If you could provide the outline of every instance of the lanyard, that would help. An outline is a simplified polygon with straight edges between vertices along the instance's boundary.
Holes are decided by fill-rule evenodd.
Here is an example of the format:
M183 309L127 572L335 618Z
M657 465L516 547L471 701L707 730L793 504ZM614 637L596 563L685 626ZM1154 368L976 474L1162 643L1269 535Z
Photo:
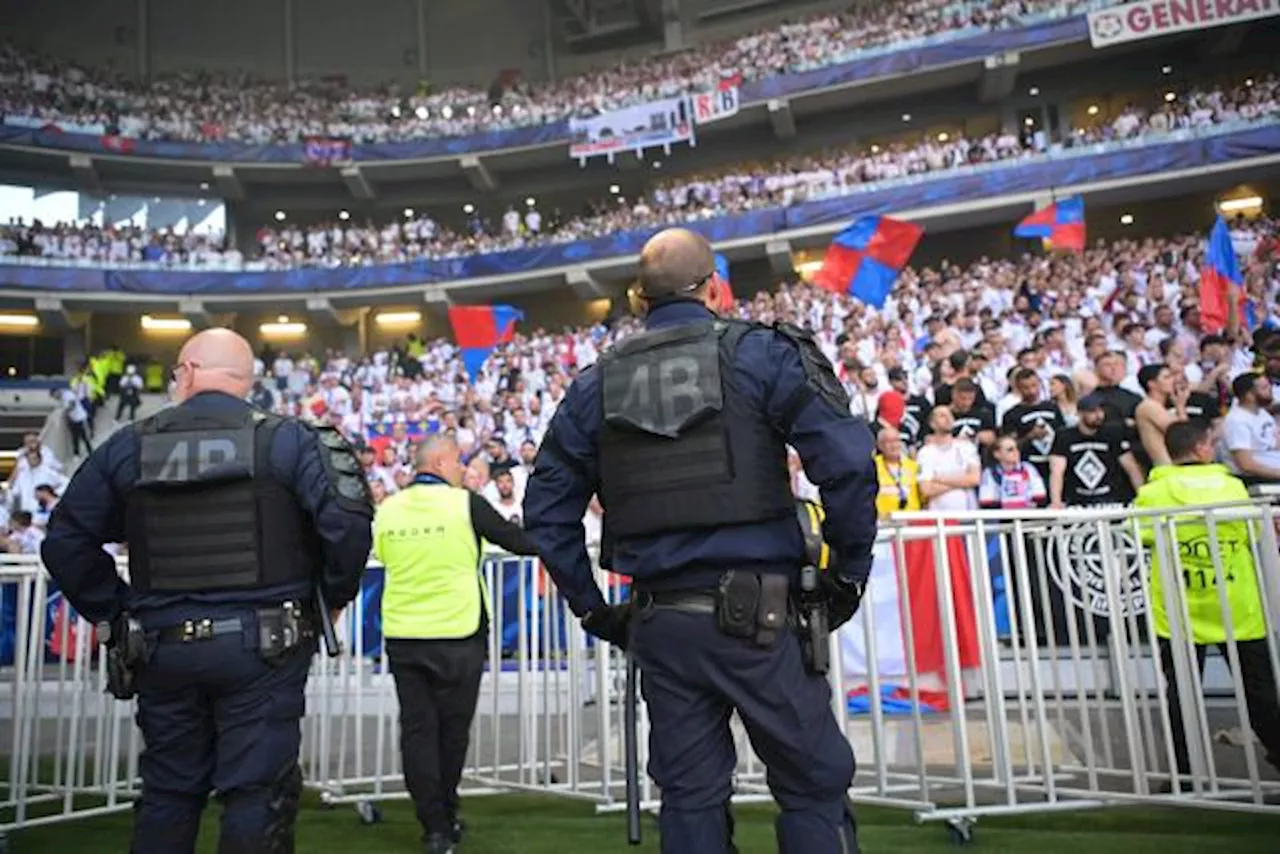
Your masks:
M903 471L903 467L902 463L898 463L895 469L887 460L884 462L886 471L893 480L898 492L899 504L899 510L905 510L908 505L908 496L902 479Z

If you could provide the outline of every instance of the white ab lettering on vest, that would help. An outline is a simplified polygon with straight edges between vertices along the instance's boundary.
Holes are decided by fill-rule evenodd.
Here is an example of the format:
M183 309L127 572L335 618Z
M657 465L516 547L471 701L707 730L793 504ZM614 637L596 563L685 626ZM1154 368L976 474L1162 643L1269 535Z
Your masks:
M195 468L197 476L236 460L236 444L227 438L218 439L203 439L195 443ZM155 479L162 482L183 482L191 479L191 442L182 440L175 443Z
M649 364L642 363L638 365L632 376L625 396L621 405L621 411L630 414L647 412L650 408L649 379Z
M699 362L691 357L677 357L661 362L660 367L660 376L661 402L665 424L674 426L702 408L704 403L704 395L699 383ZM678 401L687 401L687 407L681 407L682 411L677 412Z
M678 434L678 428L692 415L702 409L705 403L705 394L699 383L699 362L695 357L677 356L658 362L656 395L652 387L654 378L649 364L638 364L632 375L620 410L638 424L643 424L656 433L673 437ZM655 396L662 420L655 422L654 400Z

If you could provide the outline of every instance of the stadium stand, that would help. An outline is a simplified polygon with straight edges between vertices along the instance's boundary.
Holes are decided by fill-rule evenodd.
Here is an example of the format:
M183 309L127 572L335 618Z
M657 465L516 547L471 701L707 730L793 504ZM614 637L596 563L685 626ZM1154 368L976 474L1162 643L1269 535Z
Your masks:
M598 198L591 205L593 215L546 219L532 206L522 214L511 207L499 217L470 216L465 232L454 231L428 216L361 224L337 220L312 227L259 228L255 246L236 246L222 235L149 233L135 227L111 228L81 227L67 223L22 223L0 227L0 255L104 265L125 264L162 268L185 267L226 270L381 265L425 259L445 259L599 238L620 232L636 231L850 195L892 182L975 168L1051 159L1061 150L1135 140L1150 142L1219 127L1244 127L1274 123L1280 115L1280 76L1261 74L1240 76L1229 84L1194 87L1170 100L1168 87L1086 126L1067 129L1053 146L1044 136L999 132L979 139L925 137L915 145L871 146L801 155L768 163L727 166L715 173L675 177L655 183L647 195L636 199Z
M750 81L849 62L864 55L943 35L961 36L1017 27L1028 19L1062 18L1100 5L1079 0L1025 0L993 4L944 0L915 0L905 3L873 4L866 11L819 15L680 54L621 65L547 85L516 83L496 97L488 90L456 88L422 95L393 88L352 94L338 81L304 81L290 89L278 83L196 72L156 81L142 88L117 74L29 53L8 45L0 53L0 110L9 117L25 117L37 127L65 122L131 138L197 142L297 143L309 136L339 136L365 143L472 134L494 130L541 125L574 116L589 115L651 99L708 89L730 76Z

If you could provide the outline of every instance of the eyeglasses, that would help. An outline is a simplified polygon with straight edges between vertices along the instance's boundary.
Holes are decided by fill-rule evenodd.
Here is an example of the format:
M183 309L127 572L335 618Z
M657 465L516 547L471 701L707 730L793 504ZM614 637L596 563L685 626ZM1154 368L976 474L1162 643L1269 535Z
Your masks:
M184 368L193 372L202 366L197 362L187 361L175 363L170 370L170 378L176 381L179 373Z
M668 296L676 296L695 292L701 288L716 275L716 271L714 270L685 287L677 289L671 292ZM648 298L642 291L639 296Z

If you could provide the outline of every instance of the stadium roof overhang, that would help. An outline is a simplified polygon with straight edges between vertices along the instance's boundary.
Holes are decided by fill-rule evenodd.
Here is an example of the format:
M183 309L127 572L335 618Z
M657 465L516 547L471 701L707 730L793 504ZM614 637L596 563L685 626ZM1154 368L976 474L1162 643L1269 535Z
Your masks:
M627 255L580 264L441 283L352 290L184 295L108 292L75 294L0 288L0 308L108 312L177 311L186 314L204 312L337 312L369 306L419 304L441 308L454 303L478 303L564 289L582 299L621 296L635 277L639 256ZM1215 193L1225 186L1274 177L1280 167L1280 153L1206 166L1052 188L1057 197L1081 193L1091 206L1148 202L1196 193ZM1051 197L1046 189L893 212L895 217L920 222L933 234L1015 220ZM839 221L717 243L715 248L733 261L789 256L792 251L824 246L846 223Z

